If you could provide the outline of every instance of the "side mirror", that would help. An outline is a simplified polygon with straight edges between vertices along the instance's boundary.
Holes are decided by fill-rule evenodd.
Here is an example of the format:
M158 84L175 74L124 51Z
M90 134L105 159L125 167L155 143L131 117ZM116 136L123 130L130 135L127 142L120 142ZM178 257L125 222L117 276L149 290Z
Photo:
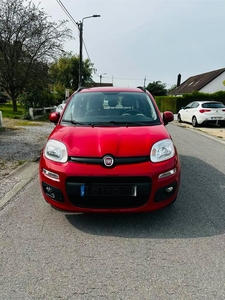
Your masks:
M168 123L173 121L174 120L174 116L172 112L170 111L165 111L163 114L163 121L166 126Z
M51 113L50 113L49 117L49 121L55 124L57 124L60 118L60 113L58 112L53 112Z

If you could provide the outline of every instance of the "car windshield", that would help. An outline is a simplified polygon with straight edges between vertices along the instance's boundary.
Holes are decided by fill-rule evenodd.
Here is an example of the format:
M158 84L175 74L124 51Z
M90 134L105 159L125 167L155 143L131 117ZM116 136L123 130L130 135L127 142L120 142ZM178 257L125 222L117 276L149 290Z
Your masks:
M205 108L224 108L225 106L222 102L209 102L211 103L206 103L202 104L202 107Z
M155 125L161 123L155 107L151 99L146 93L122 92L83 92L81 93L75 93L70 100L63 115L61 122L70 122L74 124L81 125L111 126L116 125L132 125L137 126L146 125Z

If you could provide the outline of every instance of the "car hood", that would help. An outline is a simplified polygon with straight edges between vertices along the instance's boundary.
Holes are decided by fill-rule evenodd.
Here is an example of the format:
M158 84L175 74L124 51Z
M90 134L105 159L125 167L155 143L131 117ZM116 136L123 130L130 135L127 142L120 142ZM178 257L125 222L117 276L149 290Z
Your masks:
M170 135L164 125L147 126L129 127L93 127L67 126L57 125L51 134L49 138L63 142L67 148L69 156L92 157L101 157L107 154L124 157L131 156L145 156L149 155L152 145L157 142L164 139L170 138Z

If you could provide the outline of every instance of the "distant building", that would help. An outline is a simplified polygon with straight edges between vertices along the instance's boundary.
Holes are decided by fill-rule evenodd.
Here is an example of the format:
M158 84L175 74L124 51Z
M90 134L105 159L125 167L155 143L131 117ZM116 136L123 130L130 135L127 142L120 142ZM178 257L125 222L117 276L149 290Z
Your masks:
M103 87L109 86L113 86L113 83L104 83L100 82L102 83L99 82L99 83L92 81L91 81L87 84L86 85L90 87L94 87L105 86Z
M225 68L221 68L223 69L220 69L201 74L190 77L187 80L180 84L180 80L179 80L178 81L178 86L169 93L169 95L179 96L187 93L191 93L197 91L197 92L208 93L214 93L220 91L225 91L225 85L224 87L223 82L225 79ZM180 73L179 75L178 75L181 80Z

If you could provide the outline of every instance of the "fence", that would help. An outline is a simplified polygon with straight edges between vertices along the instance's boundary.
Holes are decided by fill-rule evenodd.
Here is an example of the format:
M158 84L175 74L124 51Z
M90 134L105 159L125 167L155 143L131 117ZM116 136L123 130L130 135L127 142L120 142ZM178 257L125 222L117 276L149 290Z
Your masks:
M2 114L1 110L0 113L0 127L3 127Z
M44 115L46 115L47 112L50 112L55 110L56 108L56 106L52 107L48 107L40 108L29 108L29 114L32 120L35 119L36 119Z
M52 107L36 108L29 108L29 114L32 120L37 119L43 116L44 114L45 116L47 112L55 111L56 107L56 106ZM4 126L3 125L2 113L0 110L0 128Z

